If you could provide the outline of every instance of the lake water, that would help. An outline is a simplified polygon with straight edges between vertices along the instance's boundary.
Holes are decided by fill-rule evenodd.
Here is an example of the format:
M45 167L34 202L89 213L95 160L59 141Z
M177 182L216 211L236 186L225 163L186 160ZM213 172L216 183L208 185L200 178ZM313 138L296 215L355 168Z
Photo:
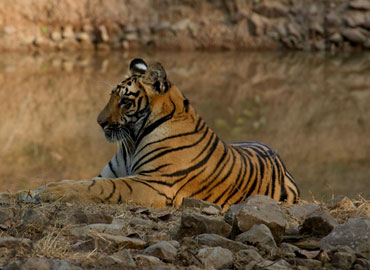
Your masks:
M36 188L48 182L60 179L86 179L97 175L116 151L117 145L106 142L102 132L96 122L97 115L107 102L111 88L124 78L130 60L135 57L159 61L164 65L169 79L183 91L196 109L221 138L228 142L245 141L261 141L276 149L295 178L304 199L329 199L333 195L343 194L353 197L361 193L367 199L370 194L370 53L336 55L307 53L267 52L180 53L176 52L90 53L82 52L77 54L53 53L34 54L4 53L0 55L0 191L14 191L20 189Z

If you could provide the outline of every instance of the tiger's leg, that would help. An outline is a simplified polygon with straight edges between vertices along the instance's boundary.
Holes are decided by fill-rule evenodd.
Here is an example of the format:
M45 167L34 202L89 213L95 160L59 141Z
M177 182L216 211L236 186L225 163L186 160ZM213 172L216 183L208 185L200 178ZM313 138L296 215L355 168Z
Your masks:
M171 205L171 200L168 194L171 194L170 190L156 189L154 185L149 185L146 180L135 176L129 176L131 177L119 178L96 178L88 180L75 181L71 180L67 180L51 183L41 188L37 191L35 196L36 200L46 202L59 200L64 201L79 201L94 202L120 204L118 203L132 202L141 205L147 205L156 208L162 208L167 205Z

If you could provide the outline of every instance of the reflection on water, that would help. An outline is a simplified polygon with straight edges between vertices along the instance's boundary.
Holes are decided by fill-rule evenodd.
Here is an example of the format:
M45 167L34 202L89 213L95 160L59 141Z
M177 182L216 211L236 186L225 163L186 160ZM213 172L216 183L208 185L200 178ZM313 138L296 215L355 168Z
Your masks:
M93 54L52 54L38 55L4 54L0 57L0 191L33 188L57 179L85 179L97 175L116 150L116 145L107 143L96 122L97 115L108 99L111 87L123 79L129 62L134 57L142 57L148 60L158 60L163 63L170 79L181 89L212 128L226 141L256 140L269 144L279 152L301 189L303 198L309 199L312 193L317 199L334 194L345 194L352 196L361 193L366 197L370 196L368 185L370 181L370 54L332 56L319 54L291 53L159 53L134 53L130 55L119 53Z

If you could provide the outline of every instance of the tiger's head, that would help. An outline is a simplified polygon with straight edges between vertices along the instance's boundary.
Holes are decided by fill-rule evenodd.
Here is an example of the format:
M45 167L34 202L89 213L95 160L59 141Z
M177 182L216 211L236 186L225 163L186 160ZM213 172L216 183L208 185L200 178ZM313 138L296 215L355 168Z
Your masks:
M99 115L97 119L98 124L102 127L106 138L109 142L121 141L133 143L138 134L145 126L150 119L153 109L153 103L165 95L171 87L171 85L167 78L165 71L160 63L153 63L148 65L141 59L133 59L130 64L130 77L121 82L113 89L108 103Z

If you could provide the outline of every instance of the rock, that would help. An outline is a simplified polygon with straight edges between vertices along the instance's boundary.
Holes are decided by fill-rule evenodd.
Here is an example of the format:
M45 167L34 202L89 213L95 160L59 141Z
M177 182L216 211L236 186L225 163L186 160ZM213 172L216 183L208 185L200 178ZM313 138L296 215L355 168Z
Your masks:
M98 38L103 42L107 42L109 41L109 37L106 27L104 25L100 25L98 28L98 36L99 34Z
M269 197L260 195L258 195L249 198L243 203L238 207L231 209L230 212L234 212L231 216L235 216L235 222L233 222L233 226L237 226L237 229L233 229L233 231L239 230L243 232L250 230L254 225L265 224L270 230L273 235L276 242L280 242L280 240L284 231L286 224L283 214L280 207L276 201ZM230 214L225 215L225 219L230 220Z
M342 252L335 252L331 257L330 263L335 267L338 269L350 269L355 261L356 259L356 257L354 253Z
M338 224L334 218L326 211L322 210L317 210L308 215L301 226L300 231L301 234L314 236L323 237L329 234Z
M363 43L366 39L366 38L359 29L355 28L345 28L341 30L341 34L347 39L352 42L357 43Z
M92 42L92 40L89 34L85 32L80 32L76 34L76 39L81 42L83 43L87 42L89 42L87 43Z
M5 266L3 266L3 270L21 270L21 262L17 260L18 261L16 261Z
M349 7L354 8L352 9L365 10L370 10L370 2L367 0L354 0L349 3Z
M288 214L294 217L295 218L299 219L303 218L307 216L313 212L320 209L320 206L319 206L315 204L309 203L310 204L306 204L298 205L292 208L288 209Z
M79 44L76 40L72 39L63 39L57 44L57 48L60 50L73 51L78 49L79 48L80 48Z
M146 242L139 239L131 238L125 236L119 235L114 235L103 233L99 233L99 235L95 238L100 242L99 246L101 247L105 247L108 245L114 248L121 249L126 249L124 248L133 249L142 249L146 247Z
M370 218L365 218L360 217L349 219L346 223L336 226L331 233L322 239L320 244L322 249L328 252L334 250L340 246L348 246L352 248L355 252L365 258L370 258L370 249L369 251L370 243Z
M51 269L49 264L47 260L46 259L38 258L29 258L22 266L21 270L49 270Z
M150 246L145 249L144 252L145 254L157 257L164 261L165 262L170 262L170 263L175 261L177 254L177 250L170 242L166 241L162 241L158 243Z
M113 254L112 257L117 260L122 264L125 266L130 267L136 267L136 264L132 257L130 253L127 249L123 249L125 250L122 250Z
M355 208L355 207L353 203L347 196L341 195L339 196L337 196L333 199L328 202L326 206L330 209L342 208L351 209Z
M366 270L370 269L370 261L366 259L362 258L357 258L354 264L354 265L353 269L356 270Z
M147 255L143 255L139 254L141 255L137 255L134 257L137 265L138 267L147 266L154 267L152 266L162 265L163 263L159 258L152 256Z
M270 229L264 224L258 224L260 225L255 225L249 230L248 231L241 234L236 237L236 240L248 245L257 245L258 243L262 243L272 247L277 247L277 246L271 233Z
M4 247L9 248L17 247L22 246L20 247L30 248L32 245L32 243L30 239L24 238L17 238L9 236L7 237L0 237L0 247Z
M181 206L182 209L189 208L196 208L202 210L205 208L211 207L211 206L215 208L220 212L222 212L222 210L220 206L216 204L207 202L199 199L189 197L185 197L182 201Z
M207 207L201 210L203 211L200 211L204 214L211 215L219 215L221 213L220 209L217 208L213 206L209 206Z
M58 31L53 31L52 33L51 31L50 37L52 40L57 42L61 40L62 38L62 34Z
M340 26L342 22L342 20L338 13L333 11L331 11L326 15L325 19L328 26L334 26L332 27L339 26Z
M283 3L275 1L261 1L253 7L253 11L254 11L266 17L271 18L286 17L289 11L288 7L283 4Z
M259 268L257 269L271 270L289 270L293 269L291 265L289 263L282 259L275 261L266 260L265 262L261 264L257 264L257 265Z
M73 252L85 252L94 250L96 248L96 244L94 239L89 239L87 240L79 240L73 244L69 247L69 250Z
M74 39L75 36L74 33L72 26L68 25L65 27L64 28L62 34L62 35L64 39Z
M255 261L256 263L260 263L264 261L263 257L259 254L256 248L252 247L249 248L244 250L239 251L237 254L237 256L241 262L246 262Z
M205 233L212 233L221 235L227 237L230 235L232 227L228 224L221 218L211 217L199 214L193 213L183 212L182 214L180 227L179 228L176 237L181 238L185 236L192 236Z
M295 257L298 252L299 254L300 250L297 246L284 242L280 244L280 249L282 250L285 257Z
M263 35L265 24L263 20L260 15L253 13L247 20L248 24L248 28L251 35L255 36L259 36Z
M199 244L204 245L211 247L217 247L217 246L228 249L234 252L237 252L241 250L249 248L248 247L248 245L235 241L230 240L222 236L215 234L201 234L197 236L196 236L195 240L198 241Z
M0 209L0 224L2 224L10 220L12 217L13 216L10 210L8 209Z
M95 213L91 214L87 214L87 223L90 224L100 223L101 224L110 224L112 223L113 217L100 213Z
M365 21L365 15L363 12L357 11L351 11L353 12L348 12L345 14L343 19L346 25L353 28L354 27L360 26L364 25Z
M69 261L61 260L57 260L52 263L51 270L81 270L83 269L79 267L68 262Z
M323 35L325 31L323 26L321 22L316 21L312 21L314 22L311 22L310 26L310 30L315 33Z
M154 33L159 32L163 30L169 29L171 26L171 24L167 21L162 21L164 22L160 22L153 27L151 28L153 29L151 29Z
M148 226L152 225L152 221L145 219L141 218L137 218L136 217L132 218L132 219L129 224L134 227L139 226Z
M36 36L36 37L33 42L34 45L38 48L45 50L49 50L54 48L55 47L55 43L51 40L50 39L43 36Z
M333 33L331 36L330 34L329 41L330 41L334 43L341 43L343 40L342 36L338 33L337 32Z
M288 261L291 264L297 266L302 266L307 268L308 269L320 269L322 268L322 264L320 261L312 259L293 258L292 258L289 258Z
M115 235L121 235L124 225L122 224L92 224L80 227L75 227L70 229L70 234L78 238L84 238L91 234L93 232L105 233Z
M233 253L229 250L224 248L218 247L206 247L208 248L203 248L199 250L197 255L200 260L201 260L203 264L206 269L209 268L219 269L228 268L232 266L233 260Z
M309 238L304 238L298 241L293 243L295 245L300 248L310 250L314 250L319 249L321 245L320 242L320 238L317 238L311 237Z

